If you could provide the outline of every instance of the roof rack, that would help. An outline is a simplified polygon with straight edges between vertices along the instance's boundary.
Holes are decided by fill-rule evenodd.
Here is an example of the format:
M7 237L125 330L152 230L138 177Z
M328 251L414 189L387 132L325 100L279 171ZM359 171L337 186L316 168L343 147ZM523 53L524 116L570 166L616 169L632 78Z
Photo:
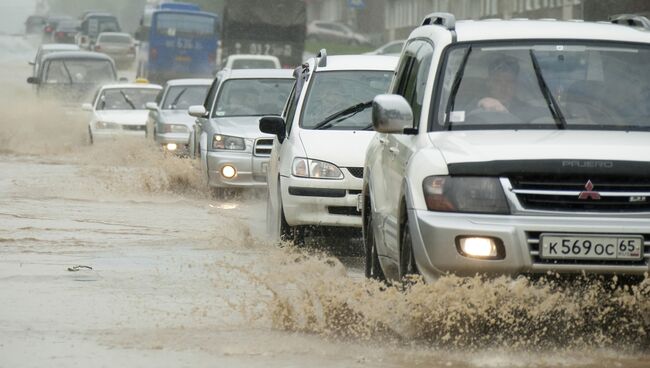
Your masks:
M327 65L327 53L326 49L321 49L317 56L318 59L319 57L318 66L319 67L326 67Z
M614 15L609 17L609 21L614 24L616 24L647 29L650 29L650 21L647 17L634 14L621 14L619 15Z
M422 23L422 26L433 25L439 25L444 27L450 30L455 30L456 19L453 14L449 13L436 12L428 15L425 17Z

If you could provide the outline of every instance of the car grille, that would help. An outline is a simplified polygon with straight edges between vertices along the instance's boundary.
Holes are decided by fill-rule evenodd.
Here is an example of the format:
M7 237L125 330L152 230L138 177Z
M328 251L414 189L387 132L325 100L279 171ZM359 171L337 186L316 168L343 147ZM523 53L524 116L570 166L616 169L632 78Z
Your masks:
M363 178L364 168L362 167L348 167L347 169L351 174L352 175L357 178Z
M146 130L146 126L144 125L124 125L121 127L125 130L134 131L144 131Z
M532 261L537 264L546 264L551 265L555 264L578 265L592 265L615 266L642 266L650 264L650 234L641 234L644 239L644 258L640 260L632 261L600 260L583 260L585 259L575 260L549 259L542 259L539 254L540 238L541 232L527 232L527 241Z
M257 139L255 143L254 150L254 156L267 157L271 155L271 153L273 145L273 139L261 138L263 139Z
M614 213L631 212L650 212L650 178L636 178L613 176L598 176L594 177L580 176L564 176L544 175L528 176L518 175L509 178L512 188L523 208L530 210L573 212L610 212ZM593 184L590 196L587 186L588 181ZM581 199L581 193L586 197Z
M335 215L354 216L359 216L361 215L359 211L358 212L356 207L344 206L328 206L328 212L331 214Z

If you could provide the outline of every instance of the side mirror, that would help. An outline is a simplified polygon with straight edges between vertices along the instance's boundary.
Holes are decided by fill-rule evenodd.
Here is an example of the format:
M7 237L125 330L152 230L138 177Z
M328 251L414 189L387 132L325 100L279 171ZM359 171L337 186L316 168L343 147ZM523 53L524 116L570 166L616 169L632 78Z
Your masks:
M37 77L28 77L27 79L27 83L30 84L39 84L40 82L39 78Z
M35 62L34 61L30 61L27 63L31 66L34 66L35 64Z
M93 110L93 108L92 104L88 103L83 103L81 107L83 111L87 111L89 112Z
M145 105L146 109L150 110L155 111L158 109L158 106L156 102L147 102Z
M284 143L283 142L286 136L286 126L285 122L283 118L278 116L269 116L260 118L259 123L259 127L260 131L264 133L276 135L280 143Z
M413 128L413 113L411 107L407 101L400 95L385 94L376 96L373 101L372 112L372 119L374 130L381 133L398 134L405 134L408 130Z
M208 113L203 105L193 105L195 106L190 106L188 110L189 115L190 115L197 118L202 118L206 117Z

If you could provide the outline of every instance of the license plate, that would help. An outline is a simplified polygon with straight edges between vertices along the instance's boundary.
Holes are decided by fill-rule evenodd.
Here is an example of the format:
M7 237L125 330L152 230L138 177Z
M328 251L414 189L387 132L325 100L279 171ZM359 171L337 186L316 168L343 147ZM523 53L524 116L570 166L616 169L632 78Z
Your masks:
M644 246L644 240L642 236L617 235L583 235L561 234L542 234L540 237L540 257L544 259L570 259L593 260L639 260L642 258Z

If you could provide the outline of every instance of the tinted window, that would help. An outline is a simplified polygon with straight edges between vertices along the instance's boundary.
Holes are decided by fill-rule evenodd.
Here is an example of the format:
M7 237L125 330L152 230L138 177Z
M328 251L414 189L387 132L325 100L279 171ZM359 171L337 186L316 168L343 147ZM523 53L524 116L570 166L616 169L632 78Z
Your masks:
M234 116L251 116L280 115L293 85L293 79L235 79L225 81L218 96L215 110L213 116L217 117Z
M117 43L130 44L132 41L131 37L126 35L101 35L98 42L107 43Z
M162 109L169 110L187 110L190 106L202 104L205 99L207 92L209 86L172 86L168 91L164 102L161 106Z
M123 89L105 89L100 96L96 106L96 110L144 110L146 103L155 101L156 96L159 91L154 89L121 88Z
M232 69L274 69L278 67L275 62L271 60L246 59L245 59L234 60L232 64Z
M181 14L164 13L160 14L157 14L156 20L157 24L156 29L158 34L171 37L182 36L209 36L214 34L216 29L215 24L215 19L210 17L186 14Z
M64 84L91 83L111 81L115 80L115 75L113 67L110 62L103 60L93 60L71 59L69 60L52 60L47 64L43 79L43 83L54 84Z

